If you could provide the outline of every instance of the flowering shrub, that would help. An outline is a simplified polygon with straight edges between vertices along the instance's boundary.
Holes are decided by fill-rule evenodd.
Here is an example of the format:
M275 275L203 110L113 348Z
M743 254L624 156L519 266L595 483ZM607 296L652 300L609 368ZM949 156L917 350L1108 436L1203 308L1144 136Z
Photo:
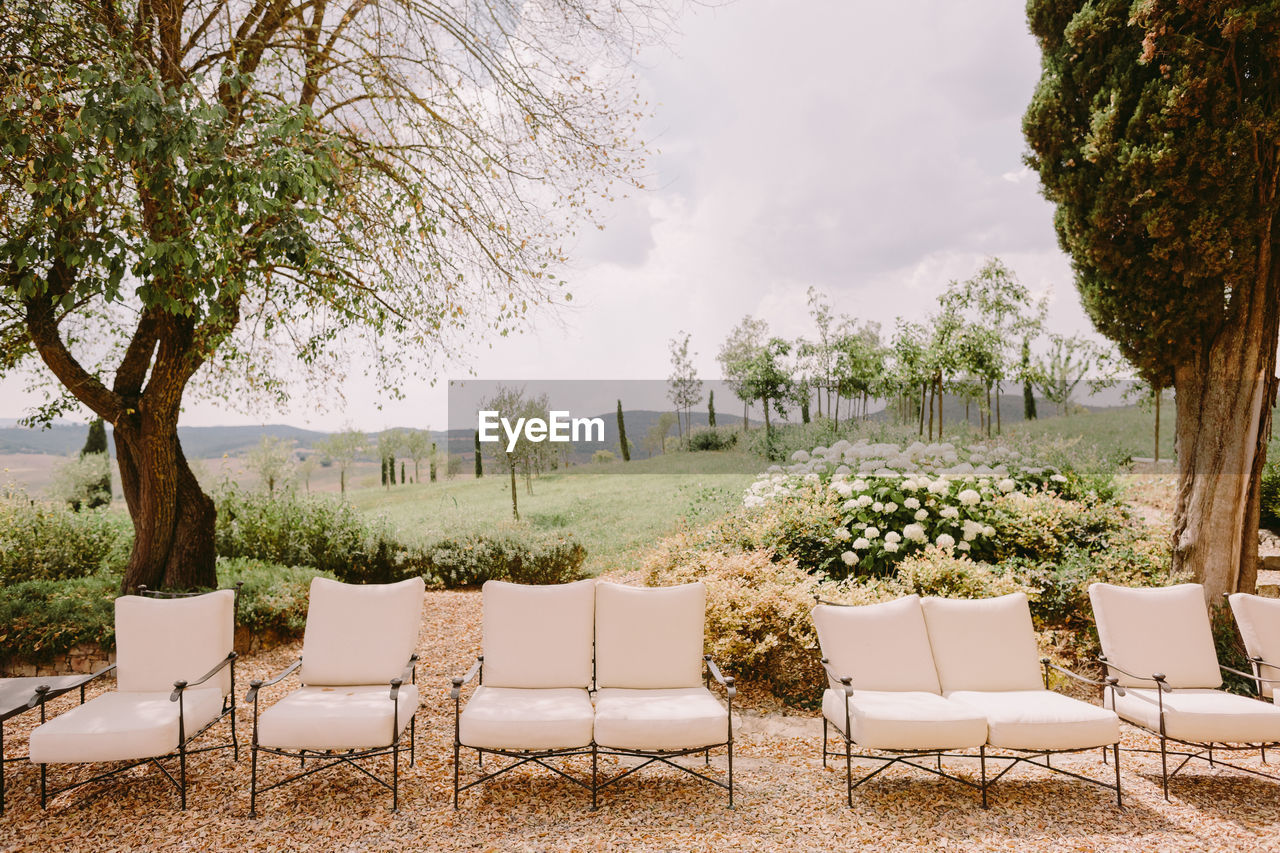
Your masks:
M960 449L949 443L901 445L840 440L828 448L794 452L789 466L772 465L748 490L743 501L745 507L761 507L773 504L839 502L839 521L823 539L826 548L805 566L837 578L855 574L883 574L908 556L930 545L980 558L995 556L999 502L1012 496L1044 492L1068 481L1054 468L1035 464L1017 451L1001 446L976 445Z

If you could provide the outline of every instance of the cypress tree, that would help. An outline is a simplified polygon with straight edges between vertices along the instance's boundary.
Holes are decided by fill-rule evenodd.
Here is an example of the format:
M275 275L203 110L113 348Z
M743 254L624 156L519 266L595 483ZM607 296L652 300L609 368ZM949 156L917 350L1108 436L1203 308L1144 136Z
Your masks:
M108 454L108 448L104 422L102 418L95 418L90 423L85 445L79 454L82 459L88 454L95 453ZM105 475L89 488L85 506L91 508L109 505L111 500L112 486L110 468L108 463Z
M406 479L405 473L406 469L406 466L404 461L402 460L400 470L400 483L405 485Z
M1023 339L1021 362L1024 377L1023 388L1024 410L1024 420L1034 420L1038 417L1035 400L1030 377L1030 355L1029 340Z
M429 474L430 482L437 482L437 445L434 441L431 446L431 455L429 465Z
M709 391L708 406L708 423L711 428L716 428L716 416L714 404L714 391L713 389Z
M482 458L479 435L477 430L474 435L474 472L477 479L483 477L483 471Z
M624 462L630 462L630 452L626 435L623 412L620 399L617 402L617 420L619 436L619 441L621 453Z
M384 454L381 458L381 484L386 487L387 484L387 459Z

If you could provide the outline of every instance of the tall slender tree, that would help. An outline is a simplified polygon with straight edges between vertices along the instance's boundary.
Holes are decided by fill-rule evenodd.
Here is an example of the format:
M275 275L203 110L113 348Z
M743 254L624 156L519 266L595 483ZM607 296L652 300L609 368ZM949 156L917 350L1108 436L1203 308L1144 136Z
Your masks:
M1062 247L1072 255L1077 290L1094 323L1151 386L1175 391L1178 484L1173 526L1173 566L1201 582L1210 601L1237 590L1255 591L1259 492L1276 394L1276 359L1280 325L1280 19L1280 6L1269 0L1245 0L1232 4L1202 0L1088 0L1030 0L1030 28L1040 44L1043 73L1022 124L1045 195L1056 207L1055 224Z
M616 414L619 437L619 442L621 455L624 462L630 462L630 449L628 440L626 434L624 419L624 415L620 399L618 398Z

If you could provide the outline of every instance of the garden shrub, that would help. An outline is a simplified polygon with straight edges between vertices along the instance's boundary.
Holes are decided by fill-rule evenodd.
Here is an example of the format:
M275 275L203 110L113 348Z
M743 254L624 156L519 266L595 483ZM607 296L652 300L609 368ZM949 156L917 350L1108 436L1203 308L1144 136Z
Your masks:
M697 427L692 430L688 438L687 447L689 451L719 451L734 448L741 434L740 428L722 427Z
M998 573L988 564L976 562L964 555L933 545L899 563L888 587L900 595L934 596L948 598L986 598L1021 592L1034 599L1038 591L1023 583L1015 576Z
M1260 485L1260 526L1273 531L1280 531L1280 461L1275 458L1269 458L1264 468Z
M582 567L586 557L586 549L566 534L540 534L520 528L508 528L482 534L478 533L439 541L420 550L419 574L448 588L478 586L489 580L502 580L527 584L551 584L571 582L585 577Z
M77 512L64 505L30 501L20 494L0 499L0 582L8 584L31 580L55 580L88 576L106 567L121 569L128 557L132 542L132 526L127 516L104 508Z
M5 584L0 590L0 646L6 658L20 658L33 662L49 661L78 645L90 643L109 649L114 643L114 601L119 589L120 575L108 572L101 572L87 576L56 579L37 579Z
M331 573L304 566L286 566L258 560L237 558L220 560L217 567L220 587L233 587L238 581L243 583L238 604L237 626L257 635L274 635L279 638L300 637L305 627L310 583L315 576L334 577Z
M1130 527L1131 520L1127 509L1118 504L1104 502L1092 496L1079 500L1067 500L1057 494L1035 492L1027 494L1016 493L995 500L991 523L999 533L992 541L992 557L998 561L1019 558L1041 561L1059 561L1072 549L1085 548L1091 551L1100 551L1108 547L1111 539Z

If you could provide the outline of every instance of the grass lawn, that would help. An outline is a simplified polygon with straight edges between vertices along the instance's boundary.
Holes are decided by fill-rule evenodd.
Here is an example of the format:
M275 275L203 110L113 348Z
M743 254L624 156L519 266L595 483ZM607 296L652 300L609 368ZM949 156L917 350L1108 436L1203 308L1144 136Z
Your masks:
M540 529L569 531L588 549L586 569L594 574L609 569L637 568L641 551L685 521L696 522L712 519L739 504L744 490L766 464L756 456L735 452L671 454L627 463L578 466L534 479L532 495L519 479L517 494L522 522ZM495 472L477 480L470 477L385 488L378 487L348 491L348 500L362 512L384 514L406 540L428 540L513 523L508 476Z
M1068 416L1056 416L1021 422L1006 427L1005 432L1011 435L1024 435L1031 438L1058 439L1080 438L1084 444L1096 446L1107 457L1124 453L1136 457L1153 457L1155 411L1134 406L1101 411L1079 413ZM1160 456L1162 460L1173 459L1175 408L1173 400L1166 400L1161 407L1160 440Z

